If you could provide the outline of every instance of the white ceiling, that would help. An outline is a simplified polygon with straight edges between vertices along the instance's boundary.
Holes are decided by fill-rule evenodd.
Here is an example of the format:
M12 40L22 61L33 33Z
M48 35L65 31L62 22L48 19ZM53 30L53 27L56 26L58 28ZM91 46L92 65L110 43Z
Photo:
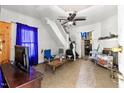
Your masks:
M56 20L58 16L68 16L68 11L76 11L74 10L78 11L77 17L78 16L86 16L87 20L85 21L78 22L78 25L84 25L93 23L103 20L108 17L112 15L117 14L117 6L111 5L104 5L106 6L100 5L93 6L91 5L64 5L60 6L46 5L2 5L2 9L3 8L17 12L30 16L36 18L41 19L42 17L46 17Z
M20 13L33 17L38 17L36 10L37 6L35 5L2 5L2 9L3 8L14 11Z
M85 25L95 23L103 20L113 15L117 14L117 6L111 5L102 5L104 6L100 5L96 5L98 6L93 6L89 8L78 12L78 16L86 16L87 21L86 19L86 21L79 22L76 24L81 25Z
M61 8L66 12L74 11L78 11L78 12L87 8L91 7L93 5L59 5L60 9Z

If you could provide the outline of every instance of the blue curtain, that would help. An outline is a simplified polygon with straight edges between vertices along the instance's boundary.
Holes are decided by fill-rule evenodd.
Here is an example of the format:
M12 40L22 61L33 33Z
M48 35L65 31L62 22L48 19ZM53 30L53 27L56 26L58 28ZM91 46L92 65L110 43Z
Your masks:
M2 88L1 82L2 84L3 82L2 73L1 68L0 66L0 88Z
M17 23L17 27L16 38L16 45L18 45L25 46L29 48L29 60L30 66L38 64L38 33L37 28L26 25L19 23Z

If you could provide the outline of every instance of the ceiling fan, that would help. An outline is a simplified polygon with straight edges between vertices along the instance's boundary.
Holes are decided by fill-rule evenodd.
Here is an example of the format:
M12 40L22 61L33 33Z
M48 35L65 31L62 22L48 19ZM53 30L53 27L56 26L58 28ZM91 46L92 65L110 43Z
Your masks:
M72 12L74 13L69 13L69 16L67 17L62 16L56 19L59 20L61 23L61 21L65 21L61 24L64 25L67 23L70 23L74 25L76 25L76 21L82 21L86 20L86 17L76 17L77 15L77 11Z

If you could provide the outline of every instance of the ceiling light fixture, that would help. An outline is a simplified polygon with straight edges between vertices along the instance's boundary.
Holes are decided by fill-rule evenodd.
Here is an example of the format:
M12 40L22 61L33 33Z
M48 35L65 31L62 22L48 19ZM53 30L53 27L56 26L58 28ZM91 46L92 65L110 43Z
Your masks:
M72 25L73 23L71 20L69 23L68 21L68 25Z

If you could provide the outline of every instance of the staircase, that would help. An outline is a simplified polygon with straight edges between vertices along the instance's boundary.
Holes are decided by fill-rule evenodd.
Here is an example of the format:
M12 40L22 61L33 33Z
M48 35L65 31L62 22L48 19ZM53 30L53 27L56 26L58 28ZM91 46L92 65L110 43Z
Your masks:
M69 44L68 43L68 35L65 31L61 24L60 23L56 21L56 22L52 20L48 19L50 18L45 18L48 25L49 25L56 36L61 43L65 50L66 49L67 49Z
M67 33L66 33L64 28L63 27L60 23L61 22L55 21L56 24L61 33L66 40L67 40Z

